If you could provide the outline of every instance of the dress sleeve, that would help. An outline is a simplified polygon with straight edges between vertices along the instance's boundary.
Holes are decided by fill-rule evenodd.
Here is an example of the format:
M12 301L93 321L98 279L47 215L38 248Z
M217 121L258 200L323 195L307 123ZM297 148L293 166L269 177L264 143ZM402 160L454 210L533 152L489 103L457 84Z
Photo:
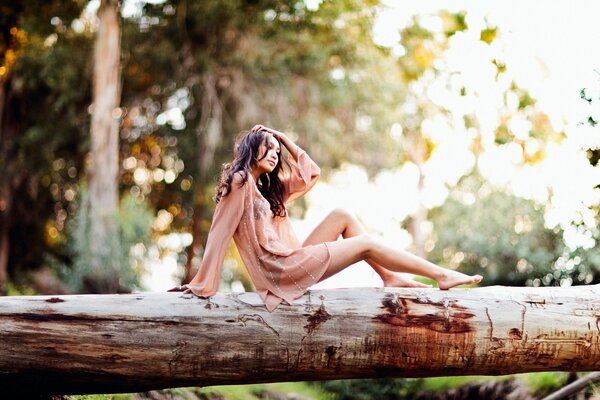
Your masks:
M219 285L221 269L227 249L231 239L237 228L243 214L244 208L245 186L239 187L241 180L241 176L236 173L231 185L231 190L226 196L222 197L215 209L211 226L208 236L203 258L198 273L188 285L188 286L195 295L202 297L209 297L215 294Z
M291 174L288 178L284 180L285 195L284 196L284 203L289 203L300 197L309 191L314 185L320 175L320 168L309 156L304 150L298 147L298 159L296 160L288 153L288 161L291 166Z

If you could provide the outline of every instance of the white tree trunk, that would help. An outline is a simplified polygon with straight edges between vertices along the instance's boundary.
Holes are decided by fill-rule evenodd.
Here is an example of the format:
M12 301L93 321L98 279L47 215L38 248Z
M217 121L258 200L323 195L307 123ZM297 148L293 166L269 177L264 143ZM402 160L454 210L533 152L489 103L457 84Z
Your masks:
M91 162L89 166L89 198L90 248L98 265L91 266L96 269L103 267L115 252L113 243L118 243L116 221L118 209L118 145L120 89L120 25L119 4L118 0L102 0L98 11L99 25L94 48L93 97L93 109L91 121Z
M600 369L600 288L596 286L561 288L522 288L497 286L473 289L389 289L361 288L311 291L290 306L283 304L272 313L267 312L256 293L219 295L207 300L179 293L148 293L125 295L79 295L0 298L0 387L9 392L16 389L48 393L110 393L138 391L170 387L349 378L444 376L451 375L491 375L541 371L583 371Z

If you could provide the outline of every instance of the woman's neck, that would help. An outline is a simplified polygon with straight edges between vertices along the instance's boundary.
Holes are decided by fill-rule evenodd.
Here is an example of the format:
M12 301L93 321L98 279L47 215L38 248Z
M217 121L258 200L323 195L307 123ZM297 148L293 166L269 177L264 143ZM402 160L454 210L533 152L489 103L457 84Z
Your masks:
M261 174L259 171L253 170L250 173L256 182L258 182Z

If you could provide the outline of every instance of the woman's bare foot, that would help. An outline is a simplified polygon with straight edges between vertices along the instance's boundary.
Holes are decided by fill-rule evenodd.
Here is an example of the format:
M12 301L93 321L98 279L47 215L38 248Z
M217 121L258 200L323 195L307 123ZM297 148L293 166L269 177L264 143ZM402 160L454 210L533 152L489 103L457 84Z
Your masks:
M409 278L405 277L398 273L390 274L384 278L382 276L384 287L403 287L424 288L431 288L431 285L422 283Z
M439 289L446 290L456 286L467 284L473 284L478 283L484 278L480 275L469 275L461 273L456 271L450 270L444 270L443 275L437 279Z

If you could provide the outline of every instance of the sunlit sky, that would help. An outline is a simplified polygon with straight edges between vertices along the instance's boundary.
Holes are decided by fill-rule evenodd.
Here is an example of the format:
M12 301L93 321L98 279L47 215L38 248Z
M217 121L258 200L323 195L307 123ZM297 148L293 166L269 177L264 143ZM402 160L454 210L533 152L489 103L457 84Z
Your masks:
M486 146L477 167L489 181L518 195L546 204L546 223L548 227L559 225L565 230L565 241L572 247L591 247L596 245L587 233L572 229L572 221L582 222L590 229L595 229L594 217L587 206L600 202L600 191L592 189L600 183L600 169L589 166L583 149L600 146L600 133L580 124L591 112L584 101L579 99L579 90L586 86L597 99L600 86L600 54L597 50L597 42L600 37L600 3L596 1L555 1L542 3L533 1L388 1L378 16L373 34L377 44L394 48L394 54L401 55L404 51L398 44L400 31L415 16L431 31L441 30L441 22L434 14L445 8L453 12L464 10L469 29L451 38L449 48L440 61L448 73L455 73L449 89L442 78L425 77L412 88L418 93L451 110L456 121L469 112L477 115ZM450 124L442 117L426 121L423 129L438 145L424 167L425 189L418 191L419 170L409 162L369 179L363 166L347 164L332 173L329 181L320 180L307 196L309 205L305 220L292 222L301 241L333 208L342 207L356 214L370 232L378 235L388 244L404 248L410 245L411 237L402 227L401 222L422 204L427 208L438 206L445 201L449 188L474 167L475 160L469 150L473 132ZM500 147L493 145L493 132L498 123L504 93L512 80L525 89L537 100L536 108L548 115L555 131L565 131L566 139L548 146L545 160L533 165L522 166L522 149L510 145ZM320 287L381 286L381 281L365 263L360 263L315 286ZM168 277L178 268L173 260L168 260L168 272L164 264L148 278L146 285L155 291L177 284ZM515 116L509 123L511 130L522 139L528 140L529 121ZM480 31L487 26L497 27L500 35L489 45L479 40ZM494 80L496 69L489 61L494 58L503 60L508 68L502 79ZM451 89L459 85L467 87L469 95L459 98ZM401 135L401 126L381 134ZM316 9L320 1L306 1L308 8ZM531 151L537 145L531 140Z

